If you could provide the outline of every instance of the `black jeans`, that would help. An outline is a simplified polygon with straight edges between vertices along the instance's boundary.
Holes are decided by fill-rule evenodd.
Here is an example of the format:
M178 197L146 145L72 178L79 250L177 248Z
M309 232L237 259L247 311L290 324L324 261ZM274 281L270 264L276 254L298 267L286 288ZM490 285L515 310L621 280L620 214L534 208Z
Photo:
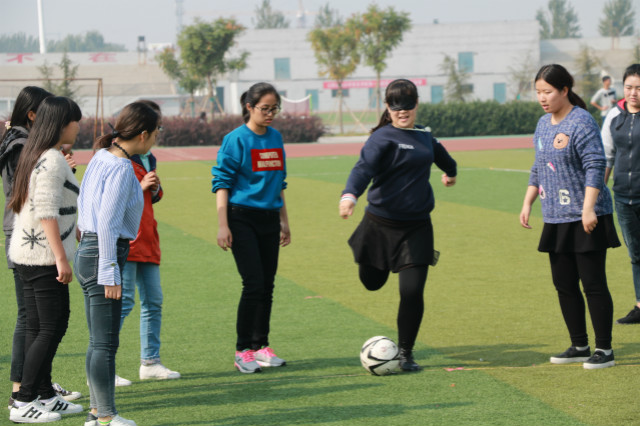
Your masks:
M15 286L17 309L17 317L13 337L12 346L11 361L10 380L19 384L22 380L25 350L26 328L27 318L24 297L23 283L17 270L13 267L14 282Z
M37 266L15 265L23 282L24 300L27 315L24 363L21 384L17 400L23 402L29 402L35 400L39 395L43 400L55 396L51 381L51 373L52 363L58 347L67 329L70 311L68 286L61 283L56 280L58 274L56 266Z
M611 349L613 314L613 302L608 288L605 269L606 257L606 250L582 253L549 253L553 280L558 296L562 313L570 335L572 346L588 346L588 340L585 315L585 302L580 290L580 280L583 286L595 335L596 349Z
M238 308L236 325L237 333L236 350L241 351L247 349L258 349L269 344L268 339L273 298L274 284L278 261L280 233L279 211L256 210L230 206L228 210L228 219L232 237L232 251L238 271L242 279L243 288Z
M402 349L412 351L421 323L424 311L424 297L423 295L428 273L428 265L415 265L399 271L399 280L400 302L397 318L398 336L398 346ZM373 291L380 289L386 283L390 271L377 269L371 266L361 264L359 268L359 273L360 279L363 284L368 290Z

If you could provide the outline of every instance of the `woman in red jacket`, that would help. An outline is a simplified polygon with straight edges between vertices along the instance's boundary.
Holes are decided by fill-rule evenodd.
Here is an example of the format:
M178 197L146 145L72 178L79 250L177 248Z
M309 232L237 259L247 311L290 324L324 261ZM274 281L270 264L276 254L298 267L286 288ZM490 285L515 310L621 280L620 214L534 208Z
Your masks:
M140 299L140 327L141 361L139 376L141 380L150 379L175 379L180 378L180 373L170 370L161 363L160 356L160 336L163 296L161 287L159 269L161 254L156 221L154 217L153 204L162 199L163 193L159 178L156 173L156 158L149 150L148 154L131 156L131 160L136 176L140 182L143 191L144 201L144 208L138 233L136 239L130 242L130 249L123 272L121 328L125 318L131 311L135 302L135 290L137 286ZM116 384L122 386L132 384L129 380L116 376ZM142 101L159 113L161 108L153 101Z

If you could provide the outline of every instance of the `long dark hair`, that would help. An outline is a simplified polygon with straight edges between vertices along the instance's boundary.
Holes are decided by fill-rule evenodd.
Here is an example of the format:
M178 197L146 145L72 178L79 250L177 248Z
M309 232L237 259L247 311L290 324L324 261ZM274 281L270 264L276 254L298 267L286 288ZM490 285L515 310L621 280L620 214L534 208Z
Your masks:
M115 137L127 141L132 139L146 131L150 134L157 129L160 118L160 115L149 105L149 101L136 101L124 107L118 116L112 132L98 138L95 142L93 148L98 149L110 147Z
M36 117L24 148L19 158L14 178L12 197L9 206L15 213L19 213L27 200L31 173L34 169L38 160L43 153L57 144L60 140L62 130L72 122L82 119L82 113L78 105L72 100L68 98L51 96L43 100L36 112Z
M568 99L571 104L578 106L586 110L587 109L586 104L572 89L574 84L574 80L570 73L562 66L558 64L549 64L541 67L536 76L534 81L536 82L541 79L543 80L561 92L566 86L568 89Z
M418 94L416 85L408 79L396 79L389 84L386 89L384 102L388 105L401 105L410 104L417 105L418 99ZM371 133L392 122L392 120L387 108L385 110L381 116L379 122L375 127L371 129Z
M244 122L247 123L250 118L250 113L246 105L247 104L254 108L260 101L262 97L269 94L272 94L276 96L278 107L281 103L281 97L273 85L264 82L260 82L253 85L245 92L241 95L240 100L242 107L242 114Z
M26 86L21 90L16 99L12 113L9 119L11 127L20 126L28 130L30 129L33 124L27 115L31 111L35 113L42 101L48 97L54 96L51 93L37 86ZM3 140L7 133L6 129L1 140Z

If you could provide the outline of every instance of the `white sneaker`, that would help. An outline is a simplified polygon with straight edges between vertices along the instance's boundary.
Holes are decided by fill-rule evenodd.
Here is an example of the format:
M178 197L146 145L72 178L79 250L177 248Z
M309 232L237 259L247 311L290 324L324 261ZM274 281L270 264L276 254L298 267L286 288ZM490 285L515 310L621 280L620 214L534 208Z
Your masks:
M152 379L177 379L181 377L180 373L169 369L159 362L154 364L148 365L140 365L139 376L141 380Z
M272 349L269 347L263 347L255 352L255 359L258 364L262 367L277 367L286 365L286 361L276 356Z
M61 396L67 401L72 401L80 398L83 395L79 392L75 391L69 391L61 387L61 385L57 383L53 383L53 387L57 394Z
M84 424L84 426L99 426L98 420L97 416L93 415L90 410L87 414Z
M37 399L22 407L12 406L10 413L10 420L16 423L46 423L61 420L61 414L47 411Z
M115 375L115 386L117 387L121 387L128 386L132 385L132 381L129 380L121 377L117 375Z
M126 419L118 415L117 415L115 416L114 416L109 424L109 426L137 426L137 424L132 420Z
M79 404L75 404L67 401L60 395L56 394L56 396L46 403L40 402L46 411L58 413L62 415L69 414L78 413L83 411L83 407Z

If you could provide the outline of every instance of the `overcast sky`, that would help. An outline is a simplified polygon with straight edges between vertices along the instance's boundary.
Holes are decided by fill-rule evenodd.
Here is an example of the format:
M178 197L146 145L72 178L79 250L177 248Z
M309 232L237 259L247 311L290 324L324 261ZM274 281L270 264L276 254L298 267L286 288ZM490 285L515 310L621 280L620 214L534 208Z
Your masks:
M78 34L93 30L101 32L107 42L123 44L130 50L135 49L138 35L145 35L147 43L175 43L177 21L176 0L43 0L45 37L49 39L60 39L69 34ZM462 23L467 22L535 19L537 9L545 8L549 0L377 0L377 4L383 7L394 6L396 10L410 12L413 24L431 23L436 19L441 23ZM195 17L211 20L221 17L234 17L248 27L252 27L252 20L256 7L263 0L182 0L183 25L191 24ZM0 9L3 18L0 27L0 34L23 32L34 36L38 36L37 11L37 0L0 0ZM570 0L578 15L583 37L598 37L597 29L605 0ZM295 27L295 18L301 4L308 13L307 22L311 24L318 9L325 4L327 0L271 0L272 7L283 12ZM365 11L372 0L333 0L328 3L346 17L354 13ZM636 13L636 32L640 27L640 0L632 0Z

